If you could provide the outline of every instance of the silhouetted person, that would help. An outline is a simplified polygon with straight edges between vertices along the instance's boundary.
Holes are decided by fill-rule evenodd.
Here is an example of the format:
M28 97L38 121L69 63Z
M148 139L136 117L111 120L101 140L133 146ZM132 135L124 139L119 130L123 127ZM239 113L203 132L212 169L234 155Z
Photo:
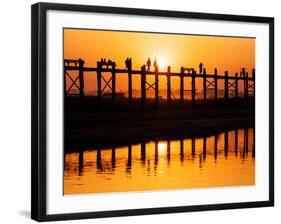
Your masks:
M149 73L151 64L151 59L149 58L148 57L147 64L147 70Z
M116 66L115 62L109 59L107 63L107 69L110 65L112 68Z
M199 70L200 74L202 74L203 64L201 61L199 65Z
M132 60L133 59L129 58L129 67L132 68Z
M246 68L244 67L242 67L240 73L240 77L245 77L246 72Z
M126 70L127 69L129 69L129 58L127 57L125 61Z
M156 70L157 67L158 68L157 60L155 58L154 63L155 64L153 64Z

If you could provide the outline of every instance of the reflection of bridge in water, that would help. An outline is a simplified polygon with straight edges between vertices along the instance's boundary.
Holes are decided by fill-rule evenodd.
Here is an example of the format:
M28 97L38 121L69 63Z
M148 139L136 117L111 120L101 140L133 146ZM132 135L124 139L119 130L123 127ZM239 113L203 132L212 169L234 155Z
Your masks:
M204 164L205 160L211 157L216 162L219 156L224 156L224 159L228 159L229 153L233 153L235 157L240 156L242 160L246 158L250 152L253 158L255 157L254 134L254 129L249 129L237 129L233 131L226 131L223 133L208 137L195 138L189 139L180 139L176 141L153 141L154 149L153 157L149 156L147 160L147 142L142 142L139 144L140 148L140 153L138 156L134 154L136 158L132 155L134 145L127 145L127 156L118 161L118 164L123 163L122 166L124 166L127 174L131 173L134 161L139 160L142 166L150 170L152 166L155 172L158 165L159 159L165 158L168 167L173 161L173 156L176 156L178 161L182 164L188 161L194 161L196 158L199 159L199 165L201 168ZM99 147L95 150L96 154L95 162L93 158L89 162L85 163L84 156L85 150L80 150L78 153L78 175L83 175L84 167L86 163L86 167L96 167L96 171L99 173L114 173L116 166L116 161L119 148L115 147L104 149ZM179 142L179 151L176 155L171 146L171 142ZM213 139L212 145L207 145L207 139ZM190 147L186 147L185 141L190 141ZM231 147L229 143L229 136L231 135ZM106 152L107 156L103 157L103 152ZM196 145L200 139L200 144ZM111 155L109 158L109 153L111 150ZM67 169L67 164L65 164L65 169ZM220 146L218 144L220 138ZM189 148L190 152L186 152ZM249 137L252 140L249 142Z

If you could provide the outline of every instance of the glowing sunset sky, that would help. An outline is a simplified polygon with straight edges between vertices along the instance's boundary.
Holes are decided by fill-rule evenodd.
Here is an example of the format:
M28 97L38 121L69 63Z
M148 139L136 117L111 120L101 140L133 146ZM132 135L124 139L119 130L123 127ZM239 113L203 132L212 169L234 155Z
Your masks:
M106 31L92 30L64 29L64 59L75 59L82 58L85 62L85 67L96 67L96 62L102 58L110 59L116 62L118 68L125 68L124 60L128 57L132 58L133 69L139 69L146 62L149 56L152 61L152 65L155 58L162 61L160 71L166 71L166 64L171 66L172 71L179 71L181 66L194 68L199 72L198 66L201 61L207 69L207 73L212 74L215 67L217 68L219 74L223 74L226 69L231 77L235 72L239 72L241 67L246 67L249 72L255 67L255 39L251 38L222 37L210 36L183 35L167 34L161 34L130 32ZM85 91L96 90L96 74L85 73ZM117 91L127 91L127 75L117 75ZM133 89L140 89L140 83L137 76L133 80ZM166 77L160 77L160 89L166 87ZM178 88L179 79L175 78L174 89ZM198 89L201 89L201 84L198 82ZM189 81L187 84L188 89Z

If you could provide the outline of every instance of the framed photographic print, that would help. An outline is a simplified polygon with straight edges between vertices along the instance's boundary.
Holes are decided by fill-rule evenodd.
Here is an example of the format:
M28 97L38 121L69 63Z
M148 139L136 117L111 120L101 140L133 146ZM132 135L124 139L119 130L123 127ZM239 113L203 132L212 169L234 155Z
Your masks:
M45 3L39 3L32 6L32 218L38 221L44 221L151 214L257 207L274 205L274 18L172 11Z

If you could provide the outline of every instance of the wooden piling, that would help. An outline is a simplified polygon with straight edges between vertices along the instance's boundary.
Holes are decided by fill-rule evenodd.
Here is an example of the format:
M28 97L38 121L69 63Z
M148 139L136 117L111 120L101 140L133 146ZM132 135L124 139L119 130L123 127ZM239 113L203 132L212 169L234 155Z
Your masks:
M194 71L193 70L192 75L191 79L192 77L191 81L192 91L191 89L192 95L192 103L195 104L195 100L196 92L195 82L196 72Z
M183 104L184 102L184 67L181 67L180 78L180 103Z
M171 102L171 75L170 77L171 70L171 66L168 66L167 71L167 77L166 75L167 79L167 103L170 104Z
M204 103L206 103L207 89L207 83L206 72L206 68L204 68L203 71L203 99Z
M66 79L67 81L66 67L65 62L64 65L64 97L68 96L67 95L67 84Z
M159 83L158 70L158 66L155 66L155 104L156 108L158 106L159 94Z
M128 68L128 98L130 105L132 102L132 69L130 65Z
M111 72L112 74L112 101L115 102L116 96L116 71L115 69L116 65L117 64L113 63Z
M252 76L253 88L252 86L253 92L253 96L255 96L255 70L253 67L252 72Z
M214 97L216 101L218 98L218 83L217 79L218 81L217 76L217 68L215 68L214 71Z
M145 104L146 100L146 71L145 66L144 64L141 68L141 94L142 104Z
M235 73L235 98L238 99L238 73Z
M228 98L228 71L225 71L225 78L224 82L225 80L224 85L224 99L227 100Z
M245 75L244 80L243 78L244 82L244 98L247 98L248 96L248 72L246 72Z
M101 62L97 62L97 85L98 99L100 102L101 98L101 76L102 66Z
M84 61L81 59L78 60L79 66L79 86L80 84L79 90L80 88L79 94L82 99L84 96L84 71L83 67L84 65Z

